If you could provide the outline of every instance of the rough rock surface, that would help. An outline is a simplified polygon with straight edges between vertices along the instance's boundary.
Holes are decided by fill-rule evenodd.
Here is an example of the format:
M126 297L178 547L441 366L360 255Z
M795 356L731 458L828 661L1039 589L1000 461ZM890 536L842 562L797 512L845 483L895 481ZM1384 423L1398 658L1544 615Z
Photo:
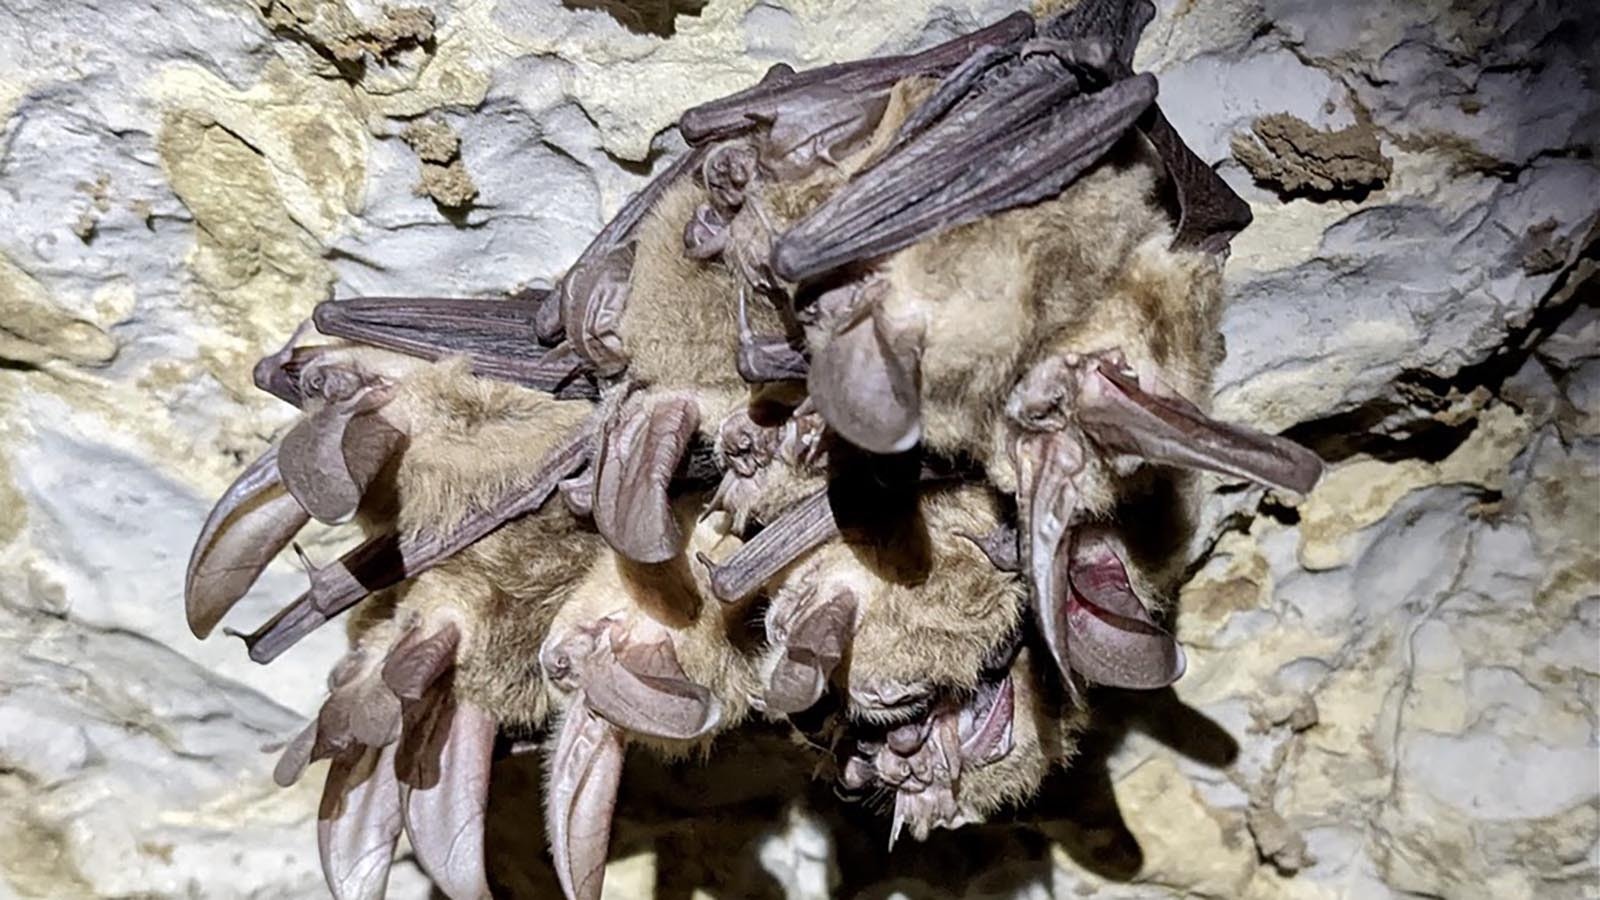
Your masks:
M1258 492L1219 488L1210 496L1177 626L1192 665L1175 692L1102 698L1105 734L1015 822L965 830L882 856L885 823L826 801L773 738L726 748L713 771L648 769L630 774L608 895L960 897L1594 897L1600 871L1596 696L1600 676L1600 329L1593 275L1600 124L1593 15L1577 0L1321 4L1298 0L1161 0L1137 63L1161 75L1164 105L1179 131L1251 201L1257 222L1234 243L1219 412L1307 440L1334 463L1327 481L1296 509ZM183 624L180 572L206 507L288 413L249 386L250 362L282 340L321 298L369 293L498 294L555 278L619 201L676 150L663 131L682 108L752 83L776 60L804 66L928 44L1024 5L1018 0L603 2L440 0L401 8L354 0L161 0L152 4L5 0L0 14L0 896L318 896L312 789L275 790L261 746L285 738L313 703L342 637L330 629L263 671L225 636L196 642ZM525 824L539 772L511 763L497 770L494 847L504 885L522 895L553 887ZM298 590L295 568L279 563L232 622L251 624ZM456 203L415 193L420 165L472 173ZM418 147L422 120L459 137L450 153ZM391 896L426 897L422 875L401 866ZM326 557L347 537L330 531L308 547ZM1355 128L1360 146L1327 142Z

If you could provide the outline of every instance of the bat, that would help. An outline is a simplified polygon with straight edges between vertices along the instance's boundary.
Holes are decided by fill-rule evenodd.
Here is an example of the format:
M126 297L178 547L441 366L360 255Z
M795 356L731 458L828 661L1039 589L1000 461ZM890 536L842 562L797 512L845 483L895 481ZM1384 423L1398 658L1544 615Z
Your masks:
M691 567L681 551L666 563L645 565L608 551L599 558L558 613L539 655L540 668L563 695L563 716L550 755L545 799L546 831L559 882L569 899L598 900L626 747L634 744L673 759L703 750L716 734L738 725L750 712L755 679L752 665L730 641L731 624L742 619L743 608L726 606L712 598L704 572ZM690 551L715 556L738 544L709 523L693 524L701 498L690 498L673 505Z
M997 499L987 487L957 484L926 488L893 528L838 536L788 571L776 589L765 616L769 647L764 701L768 714L798 714L817 703L833 679L839 682L851 719L891 723L923 709L935 693L974 689L985 659L1015 644L1026 603L1026 588L1018 579L989 565L979 550L957 533L996 527L1002 513Z
M335 345L279 351L262 370L267 381L301 403L307 415L251 466L213 511L191 561L187 595L192 628L209 632L316 508L320 518L362 517L382 552L357 551L336 565L312 572L312 589L247 640L253 653L276 655L309 630L383 587L397 586L363 606L352 627L356 647L330 678L330 695L316 720L288 746L275 776L291 783L311 760L332 759L319 818L319 840L327 882L336 897L381 897L396 836L404 830L424 869L450 898L488 897L483 850L483 820L494 739L501 727L536 728L546 723L552 704L547 682L528 675L553 619L582 574L573 561L598 556L604 544L561 505L548 503L560 476L581 464L593 405L473 376L465 358L433 365L368 348ZM365 404L353 415L337 410L340 403ZM301 478L301 469L312 469L325 480ZM459 535L481 530L474 542Z
M1250 210L1185 144L1158 108L1156 79L1132 71L1133 48L1154 11L1148 0L1084 0L1042 21L1021 13L921 52L805 70L774 66L758 86L684 112L678 127L689 146L605 225L553 289L497 299L375 297L324 302L286 345L256 365L256 385L301 409L302 417L231 485L205 522L186 571L185 610L198 638L211 632L308 521L358 522L369 537L332 564L308 565L309 589L244 639L252 659L266 663L347 610L353 642L316 720L286 747L277 775L291 781L313 759L331 760L318 824L325 874L335 897L381 896L398 834L407 833L424 868L450 898L488 895L482 828L495 735L531 733L548 753L545 821L559 883L570 900L598 898L627 751L687 756L759 713L827 746L846 789L893 795L892 837L973 823L1031 795L1086 722L1084 683L1156 689L1183 675L1184 652L1160 621L1161 593L1127 550L1139 522L1115 520L1118 506L1149 468L1199 469L1300 493L1317 482L1321 461L1290 441L1211 419L1202 408L1220 355L1221 264Z

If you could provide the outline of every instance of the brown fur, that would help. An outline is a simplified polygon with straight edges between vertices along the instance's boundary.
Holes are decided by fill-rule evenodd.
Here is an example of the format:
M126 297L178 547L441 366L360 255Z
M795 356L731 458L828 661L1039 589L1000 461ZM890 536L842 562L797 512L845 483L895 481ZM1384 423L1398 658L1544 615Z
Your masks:
M557 499L538 513L509 524L477 544L446 568L446 577L455 582L447 594L436 590L438 602L455 603L470 623L460 656L457 690L505 723L537 725L545 721L549 708L548 687L539 668L538 654L559 609L569 600L583 574L585 561L597 558L602 545L597 535L580 529Z
M398 523L404 533L448 530L460 522L472 509L482 507L537 474L542 457L573 435L591 413L593 406L585 401L561 401L531 390L470 375L463 360L432 365L406 380L394 404L404 417L403 429L411 436L394 477L399 500Z
M570 601L561 608L550 631L557 634L620 613L626 616L648 616L669 631L679 664L689 679L708 688L721 701L723 717L719 731L733 729L751 714L750 699L758 689L754 668L730 637L730 631L739 631L747 609L743 606L722 607L712 595L705 568L691 561L702 551L716 562L737 549L738 541L721 534L709 522L695 526L694 518L704 498L694 497L677 504L681 524L689 538L685 553L675 560L655 567L630 563L614 553L602 552L574 587ZM707 750L712 737L686 744L631 737L671 759Z
M778 591L782 592L852 590L861 606L857 630L840 675L852 684L885 683L922 684L968 690L975 686L984 658L1017 628L1027 596L1025 586L1014 576L995 569L976 546L955 532L984 535L998 523L998 504L986 488L927 489L921 500L922 526L931 545L931 566L907 559L904 545L872 546L835 539L791 569ZM918 572L918 580L907 582L909 572Z
M1215 333L1221 298L1220 266L1206 253L1171 251L1172 225L1158 198L1158 164L1140 138L1130 136L1106 159L1052 200L1004 212L930 237L889 257L879 267L891 288L881 307L893 329L923 335L921 370L925 445L935 452L1003 463L1003 404L1022 373L1045 354L1062 351L1095 352L1120 349L1131 364L1158 371L1169 385L1202 406L1209 397L1209 373L1221 353ZM795 220L826 200L850 174L871 162L933 85L928 79L909 79L899 84L871 142L836 170L824 170L800 183L771 186L765 200L785 222Z
M736 370L738 286L734 276L721 263L692 260L684 254L683 229L696 208L708 200L705 190L688 178L670 187L637 229L636 255L626 310L621 325L621 335L629 358L629 380L660 388L747 392ZM778 331L777 318L766 299L751 295L748 306L752 327L760 331Z
M355 644L388 647L408 621L458 622L463 638L457 654L456 690L504 723L537 726L548 717L548 692L537 665L538 653L557 609L565 602L587 563L600 551L599 537L581 527L554 495L538 512L507 524L438 567L363 602L352 614L349 629ZM396 397L382 412L409 435L384 496L363 504L363 525L370 534L398 528L408 534L445 531L535 475L544 456L575 433L592 413L591 403L556 400L541 393L471 375L462 360L402 366L380 351L364 351L363 365L383 366L400 381Z

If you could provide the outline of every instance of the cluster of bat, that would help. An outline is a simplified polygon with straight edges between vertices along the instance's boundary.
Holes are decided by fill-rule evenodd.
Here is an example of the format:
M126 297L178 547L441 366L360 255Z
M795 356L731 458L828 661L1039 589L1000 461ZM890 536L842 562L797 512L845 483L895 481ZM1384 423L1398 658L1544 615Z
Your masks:
M892 805L893 834L961 826L1029 796L1052 766L1064 762L1085 719L1084 685L1160 688L1183 673L1184 654L1155 618L1159 576L1133 560L1114 509L1152 471L1199 467L1298 492L1315 483L1320 461L1293 443L1210 420L1197 406L1217 359L1221 260L1249 210L1178 138L1155 105L1156 80L1130 71L1133 46L1153 12L1147 0L1089 0L1042 22L1021 14L921 53L797 71L778 65L753 89L688 111L679 124L690 150L611 221L554 290L500 300L374 298L322 303L312 322L331 341L303 344L304 331L256 367L256 384L304 411L302 419L232 485L206 522L187 571L186 608L195 634L206 636L308 520L362 523L371 538L333 564L309 567L310 589L244 641L260 663L351 608L352 652L335 668L321 714L285 749L276 777L287 785L313 760L330 759L318 834L328 883L337 898L379 897L402 829L424 868L452 899L488 896L482 828L496 735L547 751L546 825L556 872L569 898L598 898L625 748L682 757L755 716L789 723L844 791Z

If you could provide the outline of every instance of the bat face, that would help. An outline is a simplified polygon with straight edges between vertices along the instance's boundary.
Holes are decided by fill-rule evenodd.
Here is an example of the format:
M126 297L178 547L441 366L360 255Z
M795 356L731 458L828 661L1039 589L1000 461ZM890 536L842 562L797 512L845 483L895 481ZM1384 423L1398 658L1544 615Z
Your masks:
M981 487L926 490L914 512L892 535L886 531L842 536L804 558L783 579L765 616L770 647L766 663L766 706L769 713L796 714L817 703L830 681L840 685L850 717L875 722L895 721L926 704L936 692L973 690L986 660L1014 642L1027 599L1021 580L988 564L980 549L960 534L988 532L999 524L998 500Z
M886 726L863 723L846 726L847 734L839 743L838 777L844 790L859 794L886 790L892 794L891 848L905 829L916 840L924 840L932 830L981 822L1003 806L1019 803L1034 795L1052 767L1065 763L1075 748L1076 736L1087 723L1087 713L1079 707L1061 709L1037 689L1038 679L1025 648L1010 661L985 672L972 690L938 696L913 720Z
M895 835L958 827L1030 797L1088 722L1084 684L1157 689L1182 676L1184 653L1156 616L1161 598L1131 548L1151 544L1146 515L1117 520L1118 505L1166 468L1203 469L1289 491L1310 489L1321 462L1288 441L1211 419L1202 409L1219 355L1220 262L1249 210L1183 143L1155 104L1155 79L1132 72L1133 46L1154 12L1148 0L1085 0L1041 22L1019 14L921 53L797 71L777 65L757 87L686 112L679 125L690 149L616 214L553 289L505 299L368 298L322 303L310 324L337 343L304 347L309 324L256 367L257 386L302 409L301 419L230 487L204 525L186 575L186 608L196 636L208 634L308 521L360 522L369 538L336 561L310 569L308 590L244 641L262 663L348 610L352 646L315 721L287 747L276 775L289 782L313 759L331 760L318 827L326 878L336 898L381 896L398 834L407 833L423 867L451 900L488 896L482 829L495 736L535 735L546 752L545 824L557 875L568 900L598 900L628 747L674 759L706 752L713 740L759 714L824 748L844 789L891 798Z

